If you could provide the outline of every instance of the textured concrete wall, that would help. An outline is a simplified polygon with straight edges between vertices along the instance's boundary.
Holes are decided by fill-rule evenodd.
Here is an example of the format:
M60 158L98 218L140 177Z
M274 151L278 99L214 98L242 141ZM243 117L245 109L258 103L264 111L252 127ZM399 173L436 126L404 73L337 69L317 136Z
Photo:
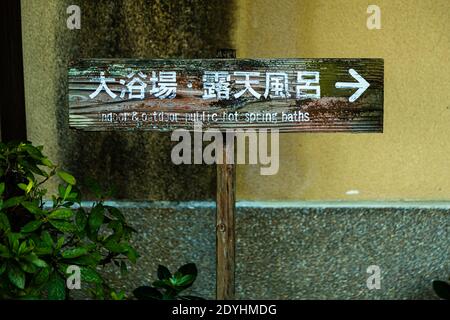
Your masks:
M450 253L448 246L450 227L448 204L442 206L418 205L413 206L389 205L321 204L302 203L278 206L274 205L238 204L237 217L236 286L237 298L256 299L435 299L430 282L436 278L446 279L450 272ZM125 278L116 275L111 277L117 285L128 291L155 278L155 271L158 263L167 264L173 269L186 262L195 261L199 268L199 279L192 289L192 293L211 298L215 297L215 234L214 230L215 210L213 203L183 204L138 203L139 207L128 204L124 210L133 223L141 232L136 235L135 242L142 254L139 262ZM381 290L368 290L365 284L369 275L366 271L369 265L378 265L381 270Z

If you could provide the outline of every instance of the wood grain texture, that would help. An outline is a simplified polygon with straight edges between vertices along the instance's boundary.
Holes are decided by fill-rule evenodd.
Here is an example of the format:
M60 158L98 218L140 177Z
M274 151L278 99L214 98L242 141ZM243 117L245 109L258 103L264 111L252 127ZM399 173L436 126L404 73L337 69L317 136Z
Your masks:
M384 63L382 59L218 59L162 60L94 59L74 61L68 68L69 84L69 123L72 128L92 131L115 130L149 130L166 131L182 128L192 130L194 123L190 116L194 114L217 114L219 121L203 121L203 126L223 129L232 128L276 128L283 132L383 132L383 101ZM259 80L259 84L251 85L260 95L265 93L267 72L286 72L288 76L290 98L255 98L247 93L236 100L233 95L242 89L242 85L235 83L238 77L230 76L231 100L206 99L201 98L204 92L202 77L205 71L245 71L260 72L260 76L251 79ZM104 72L105 77L115 80L107 85L118 97L124 88L120 80L128 82L127 74L140 72L150 77L153 71L177 71L177 96L172 99L158 99L149 92L151 86L149 83L144 99L111 98L104 90L93 99L88 96L98 88L100 72ZM297 71L320 71L321 99L296 99ZM355 69L371 86L354 102L349 102L349 98L357 89L335 88L336 82L357 82L349 73L349 69ZM289 114L296 112L308 113L310 121L283 121L282 113ZM246 115L276 113L278 121L249 121ZM237 112L237 119L229 119L221 115ZM162 114L167 118L160 120L152 116ZM176 113L176 121L167 117Z
M234 159L234 144L228 143L222 148L224 164L217 164L217 186L216 203L217 207L216 218L216 297L219 300L230 300L235 298L235 195L236 191L235 166L231 159Z

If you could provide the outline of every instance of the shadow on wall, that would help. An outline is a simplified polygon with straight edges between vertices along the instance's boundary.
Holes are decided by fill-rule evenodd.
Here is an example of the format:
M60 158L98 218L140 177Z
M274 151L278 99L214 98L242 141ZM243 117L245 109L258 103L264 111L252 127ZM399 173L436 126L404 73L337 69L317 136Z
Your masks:
M170 158L171 146L170 133L130 132L78 132L68 128L67 88L67 64L71 59L86 58L213 58L219 48L230 47L234 1L207 0L179 1L98 1L82 0L77 2L81 9L81 29L74 31L68 30L65 23L57 23L56 41L58 49L60 84L56 111L59 151L63 166L81 180L91 177L102 182L105 187L114 187L116 191L116 198L163 200L209 199L214 197L215 183L215 166L195 165L174 166ZM70 3L64 0L61 4L61 12L65 12Z

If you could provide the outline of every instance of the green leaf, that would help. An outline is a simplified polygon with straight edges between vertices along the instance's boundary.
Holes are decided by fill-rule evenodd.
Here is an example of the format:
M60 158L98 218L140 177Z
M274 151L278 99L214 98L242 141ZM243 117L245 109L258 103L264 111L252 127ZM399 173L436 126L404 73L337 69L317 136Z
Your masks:
M195 280L197 276L197 269L195 265L196 264L190 263L186 264L179 268L172 278L170 278L170 281L173 286L179 288L176 290L183 290L191 286Z
M125 218L124 216L119 209L111 206L105 206L105 207L111 215L117 219L121 222L123 223L125 222Z
M61 252L62 257L68 259L76 258L87 254L88 252L88 250L86 248L82 247L77 247L79 248L74 248L65 250Z
M22 203L21 201L21 205L27 209L30 212L34 214L38 215L43 213L43 211L36 203L27 201L23 201Z
M111 294L111 298L114 300L124 300L125 298L125 293L122 291L118 292L112 291Z
M17 253L19 248L20 242L19 244L20 234L16 233L9 233L7 237L8 237L9 245L10 243L10 248L12 248L12 252L13 252Z
M166 267L162 265L158 265L157 274L159 280L161 280L168 279L172 277L172 275L167 267Z
M189 274L190 275L185 275L180 278L176 280L176 285L182 287L187 286L193 283L194 279L195 280L193 275Z
M438 280L436 280L432 282L433 288L438 297L445 300L450 300L450 284L446 282Z
M89 226L92 232L96 233L102 224L104 220L104 209L103 204L99 203L92 209L89 216L88 221Z
M65 233L72 232L76 231L76 227L71 223L66 221L60 220L51 220L49 221L51 225L60 231Z
M76 183L76 179L70 174L64 171L60 170L57 173L60 178L67 183L71 185L75 185Z
M32 173L46 177L48 177L48 174L44 171L37 167L35 163L30 162L24 159L19 159L18 161L19 163L27 173L29 176L29 171L33 172ZM32 176L31 174L30 176Z
M197 269L196 265L193 263L189 263L182 266L177 270L180 274L185 275L192 275L196 277L198 272Z
M63 184L59 184L58 187L58 193L60 198L64 198L65 190L65 186Z
M70 192L70 194L66 197L66 201L76 202L80 202L80 197L78 192Z
M81 208L77 210L75 214L75 223L78 228L79 231L81 231L85 229L88 219L83 209L81 209Z
M82 267L81 270L81 280L88 282L96 283L99 284L103 283L103 279L101 277L96 271L91 268Z
M28 185L27 185L23 183L19 183L17 186L28 194L32 189L34 185L34 183L33 179L32 179L28 177L27 178L29 182Z
M0 184L0 197L2 195L5 189L5 183L3 182L1 183Z
M47 267L47 263L43 260L38 258L34 259L33 258L32 262L34 265L40 268L44 268Z
M43 233L42 231L41 238L42 240L47 246L52 247L53 247L54 243L53 239L49 232L48 231L44 231Z
M26 191L27 189L27 185L23 183L20 183L17 185L21 190Z
M22 200L23 202L24 197L22 196L15 196L17 197L12 197L4 201L2 208L5 209L16 206L17 205L21 203Z
M26 241L22 241L24 242L21 242L19 248L17 252L18 255L22 255L27 249L27 245Z
M5 262L1 264L0 267L0 275L1 275L5 272L7 265L7 263Z
M66 275L71 274L71 272L68 272L69 264L65 263L59 262L56 267L64 279L66 279Z
M135 249L130 246L128 246L128 249L126 253L128 259L134 264L137 262L137 257L138 259L139 255Z
M176 300L178 297L178 293L176 291L172 290L168 290L163 293L163 296L162 300Z
M69 184L66 189L63 197L64 200L68 197L71 192L72 188L72 186L73 185Z
M114 253L124 253L128 251L129 247L129 245L125 243L117 243L115 240L111 239L104 243L104 247L108 250Z
M1 212L0 213L0 230L6 231L11 229L10 225L9 220L5 213Z
M155 288L148 286L142 286L133 290L133 295L139 300L161 300L163 297L161 293Z
M40 268L45 268L48 266L46 262L38 257L33 251L32 253L31 253L25 257L26 260L30 262L34 265Z
M26 273L30 273L33 274L37 272L37 268L36 266L29 262L24 261L20 261L19 264L22 270L26 272Z
M33 279L33 283L37 285L41 285L48 281L50 273L50 269L48 268L42 268L44 269L39 269L41 270L37 272Z
M30 144L26 144L21 146L21 148L27 152L30 156L36 160L42 160L43 156L40 150L32 145Z
M53 247L47 246L38 245L35 249L34 252L39 255L41 256L46 255L51 255L53 252Z
M116 234L123 234L123 230L124 230L123 226L123 222L122 222L118 220L112 220L108 223L108 227L113 230L114 230Z
M47 288L48 290L48 299L51 300L64 300L66 296L65 288L66 290L66 288L64 279L58 274L56 272L52 273L49 279Z
M71 209L67 208L59 208L50 213L51 214L47 217L50 219L54 219L67 220L73 217L73 212Z
M42 157L41 162L44 166L46 166L50 168L54 167L54 164L47 158L43 158Z
M172 289L172 287L169 280L156 280L158 281L154 281L152 284L154 287L164 289Z
M17 287L21 289L24 289L25 285L25 274L21 269L14 265L10 265L10 267L8 269L8 277L11 283L15 285Z
M21 228L21 232L24 233L28 233L32 232L36 230L41 226L43 222L39 220L35 220L28 223L23 227Z
M57 241L55 248L57 250L61 249L62 245L63 246L65 239L65 238L66 237L62 236L58 238Z
M5 245L0 244L0 257L7 258L9 258L11 256L10 251Z

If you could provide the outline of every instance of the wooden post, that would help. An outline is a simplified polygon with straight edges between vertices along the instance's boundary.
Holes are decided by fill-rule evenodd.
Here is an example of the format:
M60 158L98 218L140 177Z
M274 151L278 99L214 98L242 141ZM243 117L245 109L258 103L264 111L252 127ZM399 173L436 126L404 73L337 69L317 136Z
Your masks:
M122 130L152 130L163 131L181 128L192 130L199 118L208 128L229 129L242 129L275 128L282 132L383 132L384 63L383 59L235 59L234 49L220 50L219 59L163 60L98 59L74 61L69 68L69 127L89 131ZM217 164L216 270L217 282L216 299L235 299L235 173L234 156L234 136L228 135L221 153L224 164ZM130 70L139 70L145 75L159 70L170 72L175 78L173 82L178 86L175 97L156 96L148 93L139 99L124 99L118 95L128 77ZM274 92L264 79L282 71L286 87ZM222 82L230 91L230 98L223 99L210 92L204 97L205 89ZM250 91L243 84L243 70L260 76ZM226 73L225 80L206 79L207 88L201 75L211 76L212 71ZM111 89L105 85L106 78ZM232 117L227 115L234 110ZM113 70L114 78L110 77ZM106 76L105 70L110 70Z
M223 164L217 164L217 186L216 203L217 207L216 222L216 289L216 298L219 300L229 300L235 298L235 188L235 178L234 151L234 142L226 143L226 135L222 134L224 143L222 153ZM235 136L227 135L229 139Z
M226 134L225 131L222 135L223 147L222 154L223 164L217 164L216 211L216 298L219 300L231 300L235 298L235 198L236 184L234 159L234 135ZM219 49L217 53L217 58L236 58L236 51L233 49ZM227 142L227 138L233 139Z

